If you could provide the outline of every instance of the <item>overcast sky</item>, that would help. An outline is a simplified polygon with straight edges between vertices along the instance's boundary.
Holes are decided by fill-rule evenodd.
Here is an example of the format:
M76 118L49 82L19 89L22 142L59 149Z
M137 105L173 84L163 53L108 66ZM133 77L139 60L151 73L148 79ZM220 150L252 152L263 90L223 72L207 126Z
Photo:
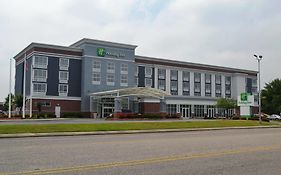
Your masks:
M9 90L9 60L25 47L32 42L37 42L67 46L82 38L90 38L138 45L136 55L152 56L184 61L232 67L253 70L257 70L257 63L252 54L263 54L262 67L262 83L269 82L276 78L280 78L281 72L281 9L281 0L276 0L0 0L0 101L4 100Z

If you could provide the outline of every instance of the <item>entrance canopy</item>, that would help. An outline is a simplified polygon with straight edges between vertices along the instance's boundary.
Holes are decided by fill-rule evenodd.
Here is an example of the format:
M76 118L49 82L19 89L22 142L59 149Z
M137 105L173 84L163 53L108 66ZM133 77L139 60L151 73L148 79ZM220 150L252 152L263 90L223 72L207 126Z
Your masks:
M138 97L151 97L161 99L165 97L165 96L169 96L170 94L162 90L153 88L145 87L135 87L131 88L126 88L113 90L100 92L92 93L91 92L90 96L95 96L96 98L115 97L127 97L131 96Z

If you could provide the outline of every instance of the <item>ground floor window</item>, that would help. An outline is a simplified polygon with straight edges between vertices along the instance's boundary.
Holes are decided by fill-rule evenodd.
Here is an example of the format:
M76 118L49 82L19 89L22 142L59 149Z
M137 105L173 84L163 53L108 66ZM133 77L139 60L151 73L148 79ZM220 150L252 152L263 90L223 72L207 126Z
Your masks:
M194 105L194 117L204 117L204 105Z
M175 115L176 115L177 111L177 105L175 104L168 104L167 107L167 112L170 116Z

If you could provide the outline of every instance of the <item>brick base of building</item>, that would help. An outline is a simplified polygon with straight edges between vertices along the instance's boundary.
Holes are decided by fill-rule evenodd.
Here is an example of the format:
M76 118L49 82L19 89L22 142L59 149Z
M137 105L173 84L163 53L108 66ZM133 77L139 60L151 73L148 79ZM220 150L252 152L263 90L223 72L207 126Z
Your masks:
M41 108L41 112L44 113L44 112L49 113L55 113L55 108L58 104L61 108L61 113L70 112L81 112L81 101L67 100L62 100L44 99L32 99L32 111L34 112L38 112L38 105L36 105L40 102L42 104ZM29 110L30 101L28 100L26 104L26 109Z

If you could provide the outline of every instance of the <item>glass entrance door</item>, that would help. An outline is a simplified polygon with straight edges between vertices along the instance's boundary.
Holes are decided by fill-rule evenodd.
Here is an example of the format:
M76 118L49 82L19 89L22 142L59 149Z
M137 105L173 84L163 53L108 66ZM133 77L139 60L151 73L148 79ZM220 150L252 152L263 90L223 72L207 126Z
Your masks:
M182 108L181 115L183 118L190 118L190 108Z
M208 116L206 117L210 118L214 118L215 116L215 108L208 108L207 114Z

